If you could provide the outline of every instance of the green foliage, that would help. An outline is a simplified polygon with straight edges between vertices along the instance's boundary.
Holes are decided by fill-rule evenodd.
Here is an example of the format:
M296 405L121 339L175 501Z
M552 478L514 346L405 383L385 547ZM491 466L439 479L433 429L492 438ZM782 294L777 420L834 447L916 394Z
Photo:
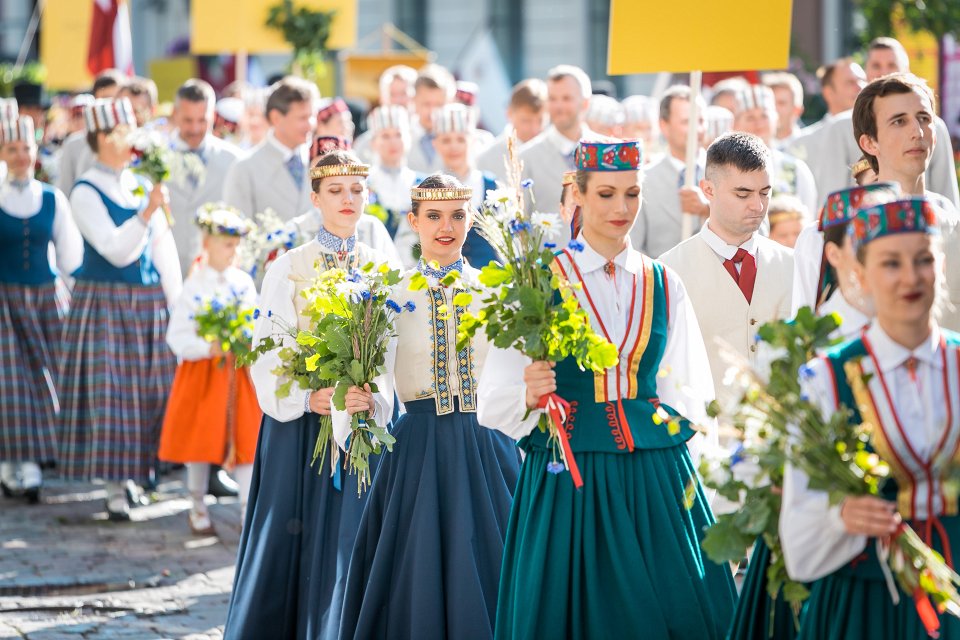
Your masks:
M241 298L234 292L225 298L211 297L200 300L199 308L192 316L197 329L197 335L209 343L217 343L225 354L229 353L238 358L238 363L250 353L255 309L243 306Z
M17 69L13 63L6 63L0 64L0 96L5 97L13 97L13 87L22 82L38 84L44 84L47 75L46 68L40 62L30 62Z
M900 11L908 27L914 30L931 32L939 39L948 34L960 37L960 4L954 0L854 0L855 6L860 9L866 22L866 29L861 33L864 44L878 36L891 36L894 31L893 19Z
M294 67L307 77L319 77L323 72L323 65L328 53L327 43L331 34L332 24L336 11L317 11L301 6L295 8L293 0L285 0L269 9L266 26L278 30L294 50Z

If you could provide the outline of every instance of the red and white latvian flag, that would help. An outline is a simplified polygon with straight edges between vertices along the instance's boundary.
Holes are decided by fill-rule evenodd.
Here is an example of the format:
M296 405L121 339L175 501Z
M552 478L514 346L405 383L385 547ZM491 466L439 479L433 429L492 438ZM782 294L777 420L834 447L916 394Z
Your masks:
M127 0L93 0L94 6L91 28L87 65L91 74L95 75L104 70L114 68L128 75L134 74L129 8Z

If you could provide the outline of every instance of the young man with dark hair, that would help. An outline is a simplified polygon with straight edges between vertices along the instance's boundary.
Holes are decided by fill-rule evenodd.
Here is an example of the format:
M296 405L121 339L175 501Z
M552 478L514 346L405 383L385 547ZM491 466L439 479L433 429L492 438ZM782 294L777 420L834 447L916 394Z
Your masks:
M726 387L721 383L728 365L721 356L721 342L752 362L756 355L755 336L760 326L769 321L789 317L794 252L757 233L767 213L772 183L773 159L764 141L752 134L733 132L719 137L707 149L705 175L699 186L709 202L709 216L699 233L661 256L661 261L676 271L685 284L703 334L719 399L723 399Z
M838 114L835 120L824 133L825 145L830 147L820 156L818 191L823 194L854 185L849 168L858 161L862 153L858 138L853 134L852 113ZM926 188L947 198L956 206L960 207L960 194L949 133L945 123L933 112L933 126L937 143L934 148L926 172ZM909 73L909 59L901 44L893 38L876 38L868 47L865 68L868 82L872 82L879 78L892 72Z
M666 153L646 169L643 187L643 201L639 215L631 233L632 245L648 256L657 257L677 245L681 240L683 213L688 212L702 216L697 225L708 215L710 209L702 204L698 186L691 189L683 188L691 93L688 86L676 85L667 89L660 101L659 112L660 133L666 144ZM698 138L701 143L705 132L705 104L701 99ZM698 177L703 177L704 158L698 156L697 169Z
M249 155L236 161L228 172L223 184L222 200L251 216L270 207L284 220L289 220L312 209L309 184L309 146L316 122L316 106L319 93L314 85L300 78L286 77L273 85L266 103L266 116L271 128L263 141L251 150Z

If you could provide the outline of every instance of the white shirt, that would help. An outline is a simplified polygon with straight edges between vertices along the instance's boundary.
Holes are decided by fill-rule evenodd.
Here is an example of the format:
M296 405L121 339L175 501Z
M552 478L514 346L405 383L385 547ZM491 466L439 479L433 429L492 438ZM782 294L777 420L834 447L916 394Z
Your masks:
M267 142L281 153L284 165L296 154L301 158L305 172L309 171L309 150L306 144L299 145L294 150L288 147L277 139L272 128L267 131L266 138Z
M583 138L584 132L589 130L584 126L581 130L581 136L574 140L568 138L559 132L555 127L551 125L544 134L561 153L563 155L570 155L575 151L579 144L579 140Z
M708 219L702 227L700 233L703 239L713 252L717 255L721 262L733 259L739 249L742 249L752 256L756 262L757 243L755 234L739 246L730 245L716 234L710 227ZM734 263L738 273L741 269L742 263Z
M891 395L893 407L906 431L907 440L922 458L927 458L934 452L944 434L947 415L947 404L942 380L943 372L939 329L935 328L925 342L912 352L894 341L875 323L865 332ZM848 563L866 548L867 536L847 534L840 514L840 505L831 506L826 492L808 489L808 475L790 464L786 467L779 529L788 572L794 580L812 581L832 573ZM820 409L825 420L838 408L829 364L820 358L809 363L813 376L801 380L803 390ZM905 364L911 356L917 359L916 376L919 382L914 382ZM926 505L921 499L916 517L925 518ZM875 373L868 385L879 384ZM871 358L864 358L865 371Z
M178 358L185 361L200 360L211 357L212 345L197 334L197 328L193 316L200 308L203 301L215 297L225 301L235 297L241 299L241 307L255 309L257 304L257 294L253 279L244 271L233 266L221 272L206 264L192 273L184 282L182 292L172 310L166 337L167 344Z
M666 268L669 305L669 322L666 345L657 379L658 398L705 431L708 443L715 446L717 441L716 421L706 415L705 405L716 397L708 357L693 308L680 279L671 269ZM524 370L532 361L517 350L491 347L479 384L479 404L478 419L482 425L498 429L516 440L526 436L535 428L542 410L535 409L526 417ZM585 244L584 251L572 254L612 342L620 344L628 327L633 276L643 271L644 257L630 245L613 259L615 266L614 287L603 268L607 260L594 251L581 235L579 240ZM699 434L688 442L692 455L697 458L702 438Z
M383 253L390 261L400 262L400 254L384 224L373 215L362 214L358 220L356 232L357 240L378 252ZM315 237L322 225L322 212L316 208L312 208L305 213L287 222L284 228L287 231L292 231L302 237L311 238Z
M842 291L838 288L832 294L829 299L824 302L817 311L817 315L823 317L835 312L841 319L841 324L835 331L834 336L845 340L858 336L864 328L870 323L871 317L865 314L848 302Z
M139 214L132 217L119 226L114 224L100 196L96 190L87 185L76 185L71 193L70 202L77 226L85 239L96 251L115 267L123 268L138 260L145 249L148 237L147 228ZM172 307L179 296L182 286L182 277L175 241L162 210L158 210L150 217L149 226L152 230L152 260L161 280L168 306ZM131 171L124 169L119 176L98 164L79 176L94 185L108 198L119 205L128 208L139 208L145 198L134 193L139 183ZM148 193L151 187L148 183L145 188Z
M57 274L68 280L71 274L80 266L83 256L83 240L71 214L70 203L59 189L54 188L55 200L55 211L52 232L53 253L51 262L56 268ZM0 207L10 216L20 219L30 218L39 213L42 203L42 183L34 179L30 179L25 189L15 186L10 179L6 179L0 185Z

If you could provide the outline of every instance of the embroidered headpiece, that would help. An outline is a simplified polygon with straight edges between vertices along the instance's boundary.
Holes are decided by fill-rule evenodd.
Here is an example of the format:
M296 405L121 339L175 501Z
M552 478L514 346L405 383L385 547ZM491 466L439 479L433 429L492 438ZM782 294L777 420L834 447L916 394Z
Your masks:
M369 165L356 163L348 164L335 164L315 166L311 168L310 173L311 181L328 177L347 176L358 176L365 177L369 175Z
M448 133L461 133L468 134L473 132L476 127L475 112L470 108L462 104L456 103L450 103L434 111L432 115L433 133L437 135Z
M310 158L316 158L331 151L338 150L347 151L351 150L351 142L346 138L339 136L317 136L311 146L310 153Z
M900 195L900 187L894 182L881 182L839 190L829 194L819 214L818 227L820 231L847 222L853 217L857 210L876 203L885 199L890 200Z
M13 142L23 142L36 143L34 124L33 119L29 116L24 115L12 120L0 119L0 144L5 144Z
M445 187L426 188L414 187L411 190L411 200L419 202L430 201L470 200L472 197L472 189L468 187L457 188Z
M241 214L240 210L221 202L203 204L196 212L195 222L200 229L209 234L219 236L234 236L243 237L252 231L254 225Z
M479 89L478 85L476 83L467 81L457 81L456 84L455 101L459 103L468 106L474 106L477 100Z
M593 142L581 140L575 152L575 163L578 169L588 171L627 171L639 169L642 165L642 150L640 142L635 140L606 142Z
M389 129L398 129L402 131L409 131L410 123L409 111L403 107L398 105L385 105L376 108L368 115L367 122L368 129L374 134L382 130Z
M84 107L84 118L87 132L110 131L121 125L137 126L133 108L129 98L118 98L98 99Z
M83 117L83 111L85 107L94 103L95 99L93 95L85 93L81 93L73 97L70 102L71 117L77 117L75 118Z
M16 100L12 98L0 98L0 120L7 121L11 121L17 119L19 112L18 104Z
M327 122L334 116L340 113L349 113L349 108L346 102L340 97L330 98L321 100L318 108L317 117L318 121L323 122Z
M929 234L938 234L937 218L933 204L924 197L914 197L880 204L859 210L851 220L848 230L855 251L875 239L900 233L919 232Z

